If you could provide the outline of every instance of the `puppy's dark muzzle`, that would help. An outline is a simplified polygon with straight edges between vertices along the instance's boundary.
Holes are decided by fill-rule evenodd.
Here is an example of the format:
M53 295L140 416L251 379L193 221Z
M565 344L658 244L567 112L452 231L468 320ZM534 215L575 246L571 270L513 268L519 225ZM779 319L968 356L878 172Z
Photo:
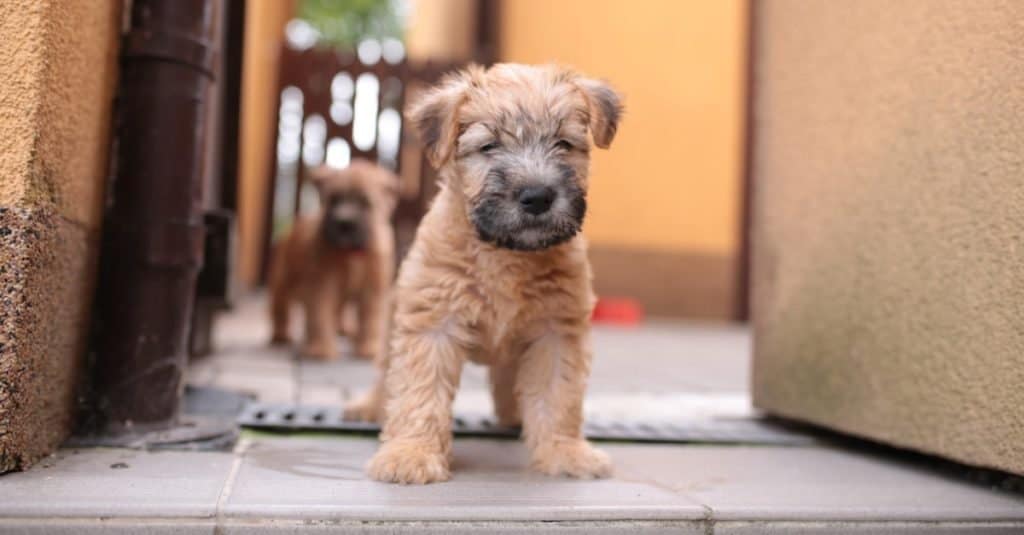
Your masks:
M323 225L323 234L326 241L330 244L340 249L351 250L363 250L366 246L366 232L363 226L358 221L348 220L326 220Z
M553 188L545 186L529 187L521 189L517 196L521 209L527 213L537 216L548 212L555 200L557 193Z

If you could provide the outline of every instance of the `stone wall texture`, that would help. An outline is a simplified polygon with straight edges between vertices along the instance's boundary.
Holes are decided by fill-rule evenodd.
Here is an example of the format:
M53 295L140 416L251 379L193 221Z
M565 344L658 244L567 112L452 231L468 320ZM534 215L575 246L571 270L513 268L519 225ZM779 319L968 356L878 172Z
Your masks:
M754 397L756 405L769 412L970 464L1024 474L1024 54L1024 2L1009 0L880 0L836 1L768 0L755 3L754 258L753 300L755 323Z
M0 127L0 472L23 468L51 451L66 437L72 423L74 392L85 342L94 281L115 87L121 2L116 0L0 0Z

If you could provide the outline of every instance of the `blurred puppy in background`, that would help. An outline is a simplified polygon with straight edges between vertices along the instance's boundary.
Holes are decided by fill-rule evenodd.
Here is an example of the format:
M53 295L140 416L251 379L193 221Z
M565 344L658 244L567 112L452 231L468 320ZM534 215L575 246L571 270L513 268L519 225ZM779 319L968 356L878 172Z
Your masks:
M390 171L364 160L355 160L347 167L341 170L322 166L311 171L310 179L318 191L321 207L317 213L297 219L289 234L273 246L269 281L273 330L272 343L287 343L292 341L288 331L292 303L301 303L305 311L305 339L303 355L328 361L338 356L336 341L345 304L354 303L356 311L353 345L358 356L369 358L376 355L380 347L395 261L394 231L390 220L397 201L398 178Z

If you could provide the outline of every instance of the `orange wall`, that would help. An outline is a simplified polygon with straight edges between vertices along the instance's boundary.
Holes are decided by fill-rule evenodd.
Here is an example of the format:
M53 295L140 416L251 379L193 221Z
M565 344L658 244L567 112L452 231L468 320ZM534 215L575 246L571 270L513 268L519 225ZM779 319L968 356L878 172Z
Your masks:
M244 286L254 286L259 279L266 204L269 193L268 154L276 128L277 76L278 58L284 27L294 11L294 0L251 0L247 3L243 67L240 137L239 172L237 277Z
M406 46L409 58L414 60L459 61L473 57L476 9L477 5L476 0L413 0L405 36Z
M625 94L627 112L610 152L596 151L586 232L592 243L666 250L682 250L731 255L737 247L744 101L746 2L742 0L650 0L627 2L616 0L511 0L502 2L501 48L504 61L566 63L594 76L606 78Z

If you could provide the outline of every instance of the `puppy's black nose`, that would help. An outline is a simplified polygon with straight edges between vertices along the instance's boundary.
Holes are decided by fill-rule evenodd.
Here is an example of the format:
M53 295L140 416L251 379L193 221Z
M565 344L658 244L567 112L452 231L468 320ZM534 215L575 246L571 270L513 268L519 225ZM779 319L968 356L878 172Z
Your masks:
M537 187L528 187L521 190L518 196L518 200L524 211L534 215L539 215L549 210L556 196L556 192L553 188L545 186L539 186Z
M358 225L355 221L347 220L338 220L334 222L335 227L339 232L344 233L350 233L358 231Z

